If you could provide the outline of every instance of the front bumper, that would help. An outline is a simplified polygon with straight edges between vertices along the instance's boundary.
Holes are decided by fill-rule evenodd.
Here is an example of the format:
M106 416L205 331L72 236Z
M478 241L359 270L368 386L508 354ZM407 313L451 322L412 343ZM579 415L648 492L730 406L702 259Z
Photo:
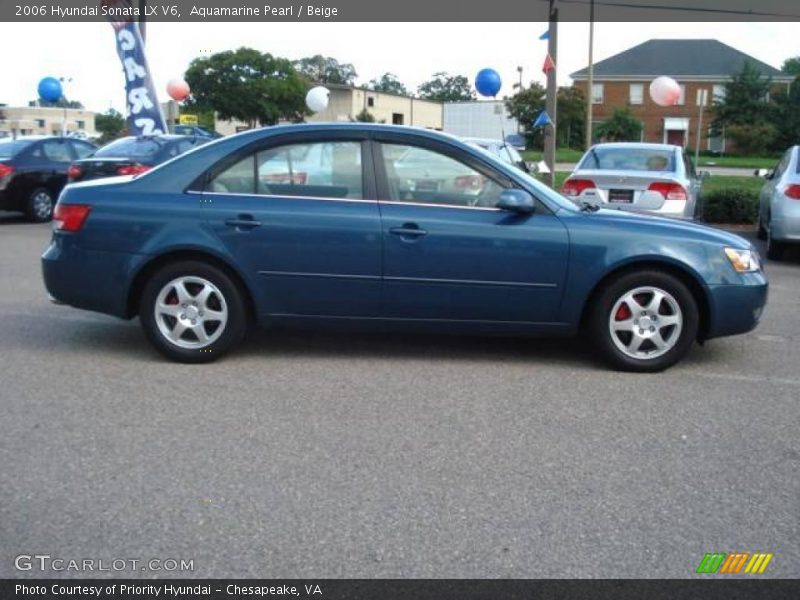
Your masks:
M742 284L722 284L709 286L710 316L708 329L705 338L712 338L746 333L752 330L758 325L766 305L768 296L768 283L763 272L742 274Z

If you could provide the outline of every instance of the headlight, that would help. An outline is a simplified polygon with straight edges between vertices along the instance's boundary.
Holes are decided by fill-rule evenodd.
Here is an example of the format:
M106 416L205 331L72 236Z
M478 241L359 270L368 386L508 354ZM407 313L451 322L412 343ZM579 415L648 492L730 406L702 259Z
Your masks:
M760 263L758 255L755 250L744 250L727 247L724 250L725 254L733 267L738 273L753 272L760 270Z

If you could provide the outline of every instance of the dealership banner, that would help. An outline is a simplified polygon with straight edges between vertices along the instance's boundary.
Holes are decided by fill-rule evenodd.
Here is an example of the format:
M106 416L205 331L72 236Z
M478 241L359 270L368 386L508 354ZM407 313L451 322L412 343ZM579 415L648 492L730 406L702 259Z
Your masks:
M127 111L128 134L136 136L162 134L167 132L166 123L162 114L146 58L142 36L137 22L132 20L111 20L116 41L117 53L122 64L125 81L125 91ZM124 5L124 2L103 2L100 6L117 5Z

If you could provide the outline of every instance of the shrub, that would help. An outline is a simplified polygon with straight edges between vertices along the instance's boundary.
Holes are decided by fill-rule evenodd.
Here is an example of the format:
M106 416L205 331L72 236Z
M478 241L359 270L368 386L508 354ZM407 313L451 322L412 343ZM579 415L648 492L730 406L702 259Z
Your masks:
M725 133L734 143L737 154L747 156L763 156L771 145L775 137L777 132L774 126L766 123L761 124L743 125L732 125L726 128Z
M752 190L732 188L707 191L704 196L704 220L711 223L748 224L754 224L757 220L759 201L759 193Z

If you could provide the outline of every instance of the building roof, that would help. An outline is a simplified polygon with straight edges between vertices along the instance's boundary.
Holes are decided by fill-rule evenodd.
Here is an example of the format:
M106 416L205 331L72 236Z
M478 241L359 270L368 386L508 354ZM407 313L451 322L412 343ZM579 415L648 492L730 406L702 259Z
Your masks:
M653 39L599 62L594 65L594 78L599 80L610 79L650 79L663 75L677 78L695 80L724 80L740 71L747 60L763 74L779 82L792 82L794 77L717 40L711 39ZM588 78L588 67L571 74L571 79L584 80Z

